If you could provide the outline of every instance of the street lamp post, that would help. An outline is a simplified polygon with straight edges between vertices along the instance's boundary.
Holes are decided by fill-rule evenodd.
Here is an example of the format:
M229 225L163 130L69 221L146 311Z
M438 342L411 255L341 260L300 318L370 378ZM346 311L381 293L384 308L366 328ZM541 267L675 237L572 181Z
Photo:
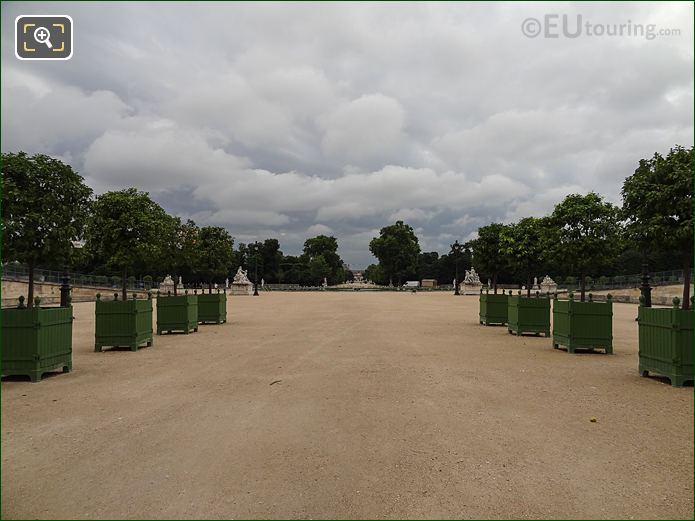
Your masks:
M70 279L68 271L68 266L64 264L63 274L61 279L60 294L60 307L66 307L70 304L68 304L70 292Z
M641 295L644 297L643 304L644 307L651 307L651 291L652 289L649 283L650 277L648 271L648 265L646 262L642 264L642 283L640 288L641 290Z
M255 261L255 268L254 287L254 291L253 296L259 296L258 289L258 253L256 250Z
M451 246L451 252L454 256L455 262L455 274L454 295L460 295L459 284L459 257L463 247L457 240Z

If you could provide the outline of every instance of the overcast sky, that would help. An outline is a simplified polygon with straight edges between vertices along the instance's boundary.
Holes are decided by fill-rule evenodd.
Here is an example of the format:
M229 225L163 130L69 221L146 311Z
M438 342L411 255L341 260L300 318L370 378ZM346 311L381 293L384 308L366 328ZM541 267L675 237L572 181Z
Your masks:
M224 225L239 243L278 237L284 253L298 253L305 238L322 233L338 236L342 258L357 269L373 262L367 243L381 227L402 218L416 229L423 250L446 253L452 241L471 239L480 225L547 213L565 194L595 190L617 203L623 179L634 171L639 160L677 144L693 145L693 3L585 4L344 4L104 3L98 4L2 2L2 151L44 152L71 164L97 193L134 185L148 192L170 212L204 225ZM20 62L14 55L14 19L19 14L70 14L74 21L74 56L66 62ZM592 25L655 25L655 31L676 29L681 35L590 36L585 31L575 38L526 37L521 29L535 30L529 16L545 24L545 15L568 14L568 31L575 32L576 15ZM541 25L553 35L558 29Z

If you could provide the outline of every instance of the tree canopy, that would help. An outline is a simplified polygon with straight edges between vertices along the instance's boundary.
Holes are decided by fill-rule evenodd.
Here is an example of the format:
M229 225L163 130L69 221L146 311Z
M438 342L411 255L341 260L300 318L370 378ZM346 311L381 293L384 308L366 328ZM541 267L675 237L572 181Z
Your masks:
M81 239L89 213L89 206L92 190L84 184L84 179L69 166L58 160L42 154L28 156L25 152L2 154L2 179L3 189L2 212L2 232L5 243L2 252L3 261L15 260L29 265L29 279L28 307L33 306L33 271L35 266L58 259L68 263L73 247L73 241Z
M508 227L501 223L493 223L478 228L478 237L471 242L470 245L472 250L473 262L478 271L491 277L495 294L497 290L498 275L508 266L509 260L502 242L502 236Z
M233 261L234 254L233 247L233 239L227 231L221 227L216 227L208 226L200 228L198 235L198 241L197 256L199 260L200 271L203 277L207 279L210 291L214 281L222 281L228 276L228 272L230 265Z
M98 196L93 204L92 213L87 226L86 243L91 255L104 261L107 267L122 271L122 281L123 297L126 298L126 272L139 264L143 259L164 260L165 252L163 239L171 228L171 217L144 192L138 191L135 187L122 190L107 192Z
M391 285L395 276L400 286L403 277L409 272L414 272L417 268L418 257L420 250L418 239L414 232L413 228L402 221L398 221L393 225L381 228L379 237L372 238L369 247L371 252L379 261Z
M598 271L615 257L619 241L617 208L593 191L585 195L571 194L554 207L550 222L557 230L554 253L565 263L573 265L580 275L581 300L585 300L585 278L587 274Z
M526 279L527 295L530 295L532 277L542 265L547 255L550 245L547 238L548 219L528 217L522 219L518 222L507 226L502 229L500 235L500 245L503 253L508 259Z
M626 230L629 236L644 248L653 247L674 253L680 257L686 275L684 284L683 303L684 309L689 309L689 276L693 263L693 148L687 149L681 146L674 146L665 157L656 152L652 158L639 160L639 165L634 174L625 179L622 190L623 204L622 215L626 221Z

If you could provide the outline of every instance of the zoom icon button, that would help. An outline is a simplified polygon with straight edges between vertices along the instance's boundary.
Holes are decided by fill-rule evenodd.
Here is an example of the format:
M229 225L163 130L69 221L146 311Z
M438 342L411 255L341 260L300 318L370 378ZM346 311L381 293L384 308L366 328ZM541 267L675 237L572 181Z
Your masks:
M21 15L16 18L15 29L15 56L21 60L66 60L72 58L73 46L73 22L71 17L67 15Z

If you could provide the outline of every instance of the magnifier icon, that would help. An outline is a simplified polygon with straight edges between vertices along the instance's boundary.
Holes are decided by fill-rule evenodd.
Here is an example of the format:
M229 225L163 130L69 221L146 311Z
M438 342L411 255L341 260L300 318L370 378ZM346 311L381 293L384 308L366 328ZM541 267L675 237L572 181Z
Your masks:
M34 36L35 40L39 43L44 43L50 50L53 47L50 41L50 32L44 27L38 27L34 32Z

